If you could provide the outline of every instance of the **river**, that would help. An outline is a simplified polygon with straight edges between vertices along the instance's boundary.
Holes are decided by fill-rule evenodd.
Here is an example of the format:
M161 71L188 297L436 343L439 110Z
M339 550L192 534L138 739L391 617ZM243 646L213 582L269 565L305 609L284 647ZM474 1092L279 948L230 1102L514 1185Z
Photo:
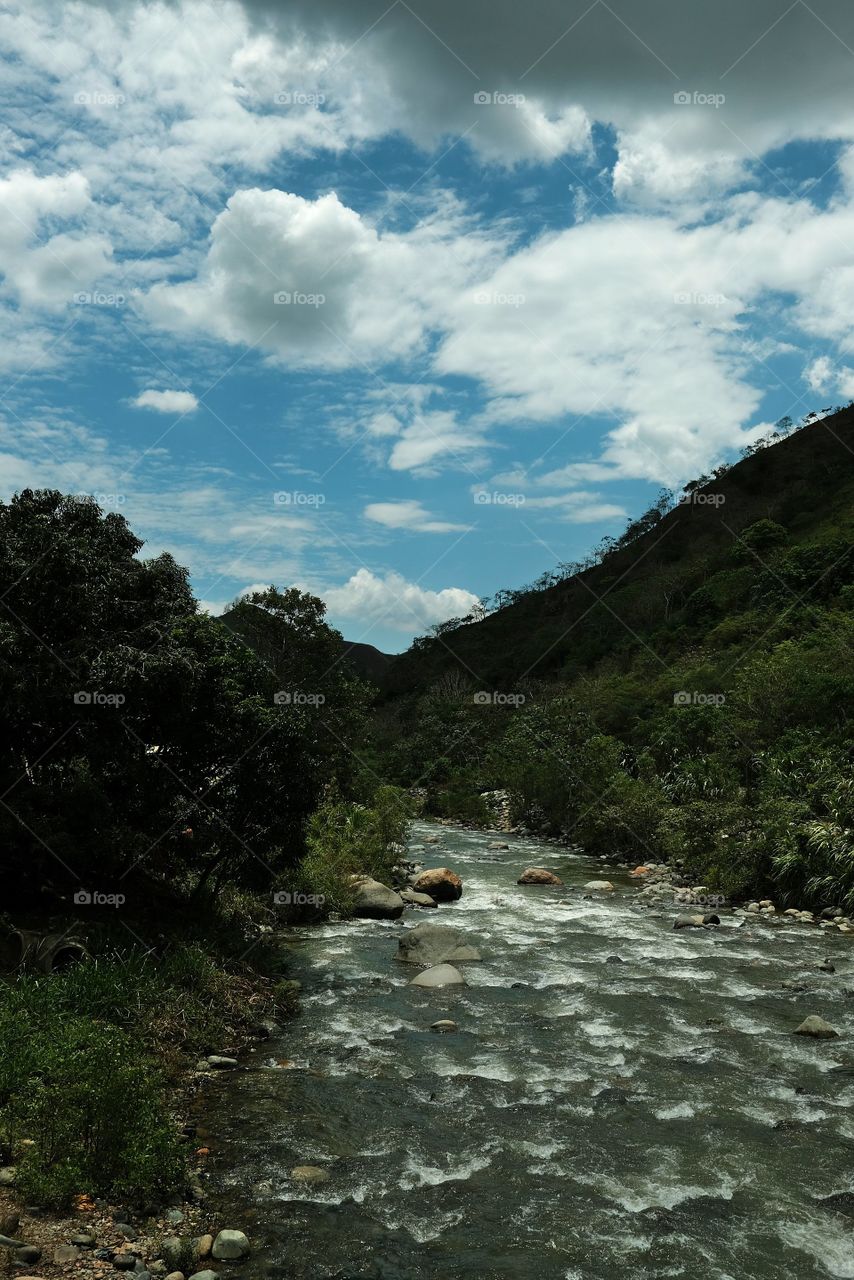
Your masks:
M401 922L348 922L293 930L293 975L303 982L303 1014L254 1054L254 1068L217 1081L209 1107L215 1173L226 1196L246 1206L246 1227L256 1247L251 1276L412 1280L637 1280L660 1276L731 1280L854 1277L854 1219L817 1201L854 1188L854 1067L849 939L801 926L724 918L720 929L673 931L676 909L640 907L626 874L577 853L528 838L414 824L409 843L440 832L443 842L419 855L427 866L450 865L465 882L462 900L434 911L407 910ZM462 926L482 953L482 963L463 965L468 985L431 991L406 985L417 970L394 960L400 930L427 920ZM842 1034L835 1042L795 1037L792 1030L810 1012L825 1016ZM565 880L564 890L515 885L527 865L547 866ZM329 1181L308 1187L289 1178L294 1165L326 1168ZM614 894L584 896L583 883L606 875L618 887ZM459 1032L439 1036L429 1026L440 1017L457 1021ZM817 971L826 956L837 966L835 975ZM495 839L507 840L509 850L489 850ZM838 1202L852 1216L854 1195Z

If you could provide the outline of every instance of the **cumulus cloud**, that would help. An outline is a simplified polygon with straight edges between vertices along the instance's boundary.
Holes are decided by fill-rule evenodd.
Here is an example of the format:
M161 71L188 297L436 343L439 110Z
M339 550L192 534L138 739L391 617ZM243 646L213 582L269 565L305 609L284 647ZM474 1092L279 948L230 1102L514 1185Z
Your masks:
M422 629L453 617L467 615L478 602L478 596L462 588L450 587L435 591L429 590L407 580L399 573L391 572L381 575L362 567L344 585L319 591L328 605L330 614L372 625L382 625L404 632Z
M425 330L455 286L485 260L491 245L479 234L463 235L463 228L453 217L422 220L410 234L380 233L332 192L313 201L287 191L251 189L235 193L212 225L209 253L194 280L154 285L141 304L152 322L171 329L212 334L228 342L257 345L291 363L344 368L381 356L385 360L412 353L423 343Z
M413 500L396 500L394 501L373 503L366 506L364 514L366 518L391 529L400 529L426 533L464 532L468 526L435 519L423 506L420 502Z
M184 415L194 412L198 407L198 399L193 393L183 390L166 390L146 389L135 398L133 405L138 408L148 408L162 413Z
M79 171L61 175L38 176L30 167L13 171L0 181L0 203L4 216L0 222L0 268L7 290L25 306L53 310L67 307L74 301L86 301L85 292L108 268L113 247L105 236L77 229L44 233L44 227L60 222L76 221L90 210L91 199L88 181Z

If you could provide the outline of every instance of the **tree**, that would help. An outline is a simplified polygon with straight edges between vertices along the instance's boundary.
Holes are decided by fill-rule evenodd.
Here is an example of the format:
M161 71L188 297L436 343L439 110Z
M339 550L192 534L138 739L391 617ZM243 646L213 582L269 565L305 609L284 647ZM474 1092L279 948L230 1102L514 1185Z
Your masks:
M360 733L363 687L342 673L327 675L327 698L310 703L277 699L282 676L216 619L199 614L184 571L166 554L149 561L137 558L143 545L120 515L102 514L96 504L50 491L25 491L0 508L0 692L6 732L0 745L0 864L8 890L66 896L80 888L107 893L147 876L174 888L232 876L262 883L277 866L300 858L306 822L330 782L352 769L352 740ZM322 604L295 592L263 594L272 623L291 643L282 646L295 677L318 681L341 639L322 622Z

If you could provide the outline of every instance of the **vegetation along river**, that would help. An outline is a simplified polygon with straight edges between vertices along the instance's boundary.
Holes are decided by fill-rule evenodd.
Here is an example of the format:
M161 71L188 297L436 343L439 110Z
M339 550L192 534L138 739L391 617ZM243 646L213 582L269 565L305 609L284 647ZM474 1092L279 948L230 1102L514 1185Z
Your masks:
M255 1276L465 1280L701 1276L707 1280L854 1277L854 1066L850 942L801 925L779 927L723 914L720 928L673 930L676 908L646 908L635 902L628 875L606 868L617 892L589 895L581 886L603 874L603 863L534 839L507 835L508 850L489 849L497 835L414 824L410 842L440 829L443 842L419 855L427 866L449 865L464 878L463 899L432 912L408 910L401 922L357 921L294 930L294 973L304 984L303 1012L279 1041L258 1050L258 1067L218 1082L209 1122L225 1192L251 1205ZM400 932L427 919L462 926L482 953L482 962L463 965L467 986L428 990L407 985L417 971L395 960ZM564 888L517 887L517 876L529 865L546 866L563 878ZM792 1032L812 1012L829 1019L841 1038L815 1041ZM289 1171L303 1165L320 1166L330 1177L318 1185L295 1182ZM458 1023L456 1034L430 1032L441 1017ZM836 973L818 970L828 956Z

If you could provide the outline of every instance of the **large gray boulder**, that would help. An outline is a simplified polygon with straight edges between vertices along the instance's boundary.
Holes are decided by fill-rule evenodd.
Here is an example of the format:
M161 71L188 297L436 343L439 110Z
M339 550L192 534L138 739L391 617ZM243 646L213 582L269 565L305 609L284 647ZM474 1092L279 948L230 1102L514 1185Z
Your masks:
M481 957L478 951L470 945L464 932L460 929L436 923L425 922L404 933L399 942L397 959L405 963L428 967L452 962L479 961Z
M461 972L450 964L438 964L422 971L408 984L426 988L436 988L451 985L465 984L465 980Z
M403 913L404 903L399 894L380 882L369 877L358 877L353 880L355 897L352 913L357 918L387 919L397 919Z

